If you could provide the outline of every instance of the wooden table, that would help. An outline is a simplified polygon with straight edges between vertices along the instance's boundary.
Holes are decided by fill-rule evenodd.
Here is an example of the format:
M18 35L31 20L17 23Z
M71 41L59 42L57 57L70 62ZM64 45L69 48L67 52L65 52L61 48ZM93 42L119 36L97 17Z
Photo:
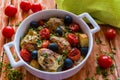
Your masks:
M94 44L92 52L84 67L77 73L71 77L64 80L117 80L120 76L120 41L120 29L116 28L113 29L115 29L117 33L115 39L110 41L105 38L104 32L109 28L114 28L111 26L105 25L100 25L101 29L98 33L96 33L93 35L94 39ZM43 80L34 76L24 69L24 67L15 68L11 68L9 64L9 61L4 51L3 46L4 44L13 40L14 39L14 35L11 39L7 39L3 37L1 32L2 32L3 27L7 26L7 25L11 26L16 30L17 30L19 23L23 20L29 15L33 13L30 11L26 13L22 12L19 6L21 0L0 0L0 80ZM112 68L104 70L101 71L99 67L98 66L97 61L97 57L102 54L104 54L111 55L113 59L114 65L113 64ZM8 4L12 4L16 6L18 10L16 16L10 18L5 15L4 13L4 9ZM50 9L55 8L56 4L55 6L54 0L27 0L30 1L32 3L38 2L36 3L42 3L43 9ZM16 79L9 79L7 78L11 76L10 75L9 73L11 72L14 71L14 78L17 77ZM11 50L15 56L15 52L13 47ZM48 7L47 6L51 4L53 5ZM21 79L18 78L20 77ZM102 75L101 73L102 71ZM22 73L22 77L21 75Z

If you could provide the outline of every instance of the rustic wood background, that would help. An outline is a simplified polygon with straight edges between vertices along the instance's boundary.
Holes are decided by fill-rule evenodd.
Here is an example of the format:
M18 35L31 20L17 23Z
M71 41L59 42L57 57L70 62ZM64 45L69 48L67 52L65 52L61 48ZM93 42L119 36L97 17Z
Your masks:
M99 32L94 34L93 36L94 40L94 44L92 52L84 67L76 74L69 78L65 79L66 80L117 80L120 76L120 41L120 29L112 27L113 26L105 25L100 25L101 29ZM3 46L4 44L13 40L14 39L14 35L11 39L7 39L3 37L1 32L2 32L3 27L7 26L8 25L12 26L15 30L17 30L19 23L32 13L32 11L30 11L26 13L22 12L19 5L21 1L22 0L0 0L0 75L0 80L13 80L6 77L7 73L5 70L6 70L6 67L4 66L3 65L8 64L9 64L9 61L4 51ZM96 67L98 67L97 60L97 56L98 56L104 53L109 53L109 55L113 55L114 67L112 73L108 70L105 71L109 74L105 77L104 78L102 74L97 74L97 70ZM30 1L32 3L38 2L36 3L41 3L43 7L43 9L52 9L56 7L55 2L55 0L27 0ZM4 11L5 7L9 4L12 4L16 6L18 10L17 15L11 18L7 17L4 13ZM43 80L34 76L24 69L24 67L20 67L15 69L11 68L14 70L18 70L17 71L22 73L22 80ZM116 30L117 34L116 38L114 40L108 41L105 37L104 32L109 28L114 28ZM14 56L15 54L15 52L13 47L12 50ZM4 64L2 65L1 65L2 63ZM17 78L16 80L18 80Z

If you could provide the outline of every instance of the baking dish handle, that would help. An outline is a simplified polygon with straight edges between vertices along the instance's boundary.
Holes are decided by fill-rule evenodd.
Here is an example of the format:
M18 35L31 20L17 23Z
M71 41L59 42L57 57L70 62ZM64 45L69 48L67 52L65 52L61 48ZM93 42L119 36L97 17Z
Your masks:
M24 65L23 59L22 61L20 58L20 60L16 62L10 50L10 47L14 46L14 42L10 42L4 45L4 49L7 55L10 62L11 66L15 68L16 67L18 67Z
M78 18L79 18L89 27L83 19L84 18L88 19L88 21L92 24L93 28L94 29L90 29L91 33L93 34L99 31L100 29L99 25L95 22L95 21L89 14L85 12L86 13L83 13L79 15L78 14Z

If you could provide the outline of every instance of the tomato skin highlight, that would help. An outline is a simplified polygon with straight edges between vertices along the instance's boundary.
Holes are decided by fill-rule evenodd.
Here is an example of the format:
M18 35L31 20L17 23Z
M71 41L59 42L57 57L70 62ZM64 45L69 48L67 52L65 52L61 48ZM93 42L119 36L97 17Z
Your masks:
M78 44L78 38L75 34L71 33L70 33L67 35L67 39L69 43L73 46L79 45Z
M14 34L14 32L15 32L13 28L9 26L5 26L7 27L4 27L2 31L2 35L7 38L11 38Z
M111 29L107 29L107 31L105 33L106 38L109 40L110 40L114 39L116 35L116 31L114 29L110 28Z
M77 48L73 48L68 54L68 58L69 58L74 61L76 61L80 59L81 53Z
M50 40L47 40L43 41L41 48L42 47L43 48L47 48L50 42L48 41Z
M20 54L24 61L25 59L26 62L30 62L31 60L31 56L30 51L29 53L26 49L22 49L20 52Z
M44 28L40 30L39 35L40 33L40 38L43 39L49 39L50 35L50 30L48 28Z
M109 68L113 63L111 58L109 56L105 55L101 55L100 57L99 55L98 62L99 66L105 69Z
M31 5L31 9L33 13L34 11L34 13L42 10L42 7L40 3L35 3Z
M21 11L27 12L31 9L31 5L29 1L21 1L20 6L20 8L23 10Z
M5 12L4 12L6 16L10 17L15 16L17 12L17 8L13 5L9 5L5 8Z
M79 25L75 23L71 23L73 24L70 24L69 29L70 27L70 31L71 29L74 33L75 32L79 31Z

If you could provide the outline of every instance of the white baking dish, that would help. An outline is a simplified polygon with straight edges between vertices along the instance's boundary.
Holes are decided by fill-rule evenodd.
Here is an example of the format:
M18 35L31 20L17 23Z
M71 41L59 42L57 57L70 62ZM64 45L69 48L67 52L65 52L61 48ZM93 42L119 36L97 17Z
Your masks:
M28 17L22 22L18 28L16 33L15 35L15 39L11 42L8 43L4 45L4 48L8 57L10 61L11 66L14 67L24 66L29 72L36 76L40 78L42 78L46 80L59 80L67 78L73 75L79 71L84 65L90 55L91 51L93 47L93 39L92 34L93 34L101 29L99 27L98 25L88 13L83 13L79 15L78 16L72 13L66 11L60 10L54 9L56 10L44 10L33 14ZM38 20L42 19L46 19L54 16L63 17L67 15L70 15L73 19L73 21L77 23L82 27L79 28L81 28L83 32L87 34L89 39L89 48L87 56L85 57L83 61L76 66L72 68L65 71L57 72L47 72L36 69L32 67L23 60L20 55L20 39L24 34L28 28L29 27L29 23L34 20L38 21ZM13 57L12 52L11 54L10 47L13 46L15 47L15 50L19 59L20 60L16 62ZM93 29L90 29L90 28L83 19L83 18L87 18L92 25L93 25Z

